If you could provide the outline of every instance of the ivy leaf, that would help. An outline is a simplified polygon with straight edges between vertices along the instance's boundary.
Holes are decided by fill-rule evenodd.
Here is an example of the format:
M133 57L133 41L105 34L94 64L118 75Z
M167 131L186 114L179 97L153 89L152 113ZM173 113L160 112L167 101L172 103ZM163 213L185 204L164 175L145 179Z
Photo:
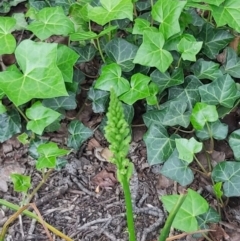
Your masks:
M147 148L147 155L148 163L151 165L162 163L168 159L172 153L175 147L175 140L178 136L177 135L173 135L169 137L167 131L162 125L158 124L152 124L149 128L147 132L145 134L143 138Z
M131 125L134 115L134 109L133 105L129 105L122 103L124 114L125 119L129 125Z
M135 57L133 63L137 63L143 65L151 67L155 67L160 70L158 71L165 72L168 68L173 60L171 53L163 49L164 41L165 43L164 37L162 33L157 33L145 30L143 33L143 42L139 48Z
M11 32L16 24L16 20L14 18L10 17L7 17L3 16L5 17L0 17L0 55L5 54L9 54L13 53L16 46L16 41L14 37L11 33Z
M130 89L130 85L128 81L125 78L121 77L121 67L117 65L119 64L113 63L102 67L102 71L100 76L97 80L94 86L94 88L101 89L101 90L110 91L110 90L112 87L117 95L118 96L126 92Z
M6 112L7 110L5 106L4 104L3 106L1 99L0 102L0 114L2 114Z
M231 148L232 149L234 154L234 158L238 161L240 161L240 147L239 149L240 145L240 130L235 130L237 131L232 132L229 137L229 144Z
M95 33L91 31L81 31L81 33L78 33L78 32L70 34L70 40L73 41L84 41L98 38L98 35Z
M133 18L133 4L131 0L100 0L101 6L92 7L89 3L88 6L88 18L100 25L104 25L109 22L113 20L119 19L123 19L127 18L131 20L132 22Z
M94 57L97 51L95 47L91 44L89 44L83 47L78 48L74 47L72 47L79 55L79 57L77 63L83 63L91 61Z
M17 173L14 173L10 174L10 177L13 183L14 187L14 191L20 192L27 193L28 190L31 186L31 177L29 176L22 175Z
M105 52L110 59L112 61L116 63L121 67L122 71L127 72L131 71L134 67L133 60L136 54L138 49L137 46L136 46L121 38L117 38L113 39L105 45Z
M213 189L214 193L218 199L221 199L223 195L222 188L222 182L217 182L217 183L213 185Z
M226 0L204 0L204 3L208 3L209 4L218 6ZM202 3L202 0L192 0L189 2L198 2Z
M164 118L167 113L168 109L166 106L165 108L164 108L160 110L156 110L148 111L144 114L143 115L143 119L145 124L148 128L153 124L155 123L156 125L160 123L162 123Z
M151 78L147 76L140 73L136 73L138 74L134 74L131 78L131 83L130 81L131 88L126 92L120 96L120 100L130 105L131 105L137 101L138 100L148 97L150 94L148 84L150 82Z
M202 30L199 34L198 40L203 41L203 46L202 53L206 55L208 58L212 59L216 59L216 57L219 53L219 51L223 49L225 47L233 40L234 36L227 31L220 29L215 29L210 23L206 23L208 24L203 25Z
M146 97L147 104L150 105L156 105L158 104L158 100L156 95L159 93L159 87L153 82L151 82L148 87L149 87L149 95L150 96Z
M151 74L150 76L152 80L159 88L159 93L161 93L166 89L170 87L182 84L184 81L183 69L179 68L177 69L175 69L172 73L170 77L170 74L168 72L162 73L158 70L154 70Z
M68 127L68 131L70 134L69 138L68 139L68 147L71 147L75 149L76 150L81 146L83 142L87 140L87 139L93 135L93 131L90 129L84 126L80 121L76 120L73 121L72 120Z
M187 232L191 232L195 231L199 229L196 217L208 211L209 207L208 203L201 195L194 191L190 189L188 189L188 193L186 198L177 213L177 214L174 219L172 226L177 229ZM168 196L163 196L161 200L163 201L164 206L167 210L169 212L172 210L176 203L179 198L179 195L166 195Z
M151 27L150 24L150 22L145 19L139 17L134 20L135 22L133 27L132 34L137 34L142 35L144 30L152 31L157 32L159 31L154 27Z
M200 152L202 149L203 143L196 141L193 137L189 139L190 140L184 138L180 138L175 140L176 144L176 148L177 148L179 154L179 158L182 160L187 161L185 162L191 163L193 160L194 154Z
M237 54L232 48L228 47L227 49L226 47L226 62L224 64L224 68L225 72L232 76L232 77L239 78L240 78L240 59L239 59Z
M31 107L26 110L26 115L31 121L30 120L27 124L27 130L30 130L39 135L42 135L43 132L46 127L52 123L58 118L62 115L59 113L49 108L44 107L40 101L36 101Z
M203 42L190 41L184 38L182 38L177 47L178 47L178 51L181 53L181 57L183 60L196 61L196 54L201 50Z
M240 17L240 7L238 3L234 0L225 0L220 6L216 6L212 5L211 7L212 11L211 11L216 22L218 27L221 26L228 25L232 28L238 32L240 32L240 23L239 25Z
M60 7L46 7L39 11L36 15L36 20L35 20L28 25L27 29L33 32L40 40L44 40L48 38L53 35L62 35L67 36L69 33L74 32L74 27L73 23L65 14L62 8Z
M88 100L89 98L92 102L92 108L95 114L96 113L101 113L106 111L106 107L109 99L109 92L101 90L98 90L91 87L89 91L88 92Z
M218 105L218 104L228 108L234 107L233 106L235 102L240 96L239 92L238 91L237 86L234 80L227 74L220 77L211 83L199 87L199 92L201 96L202 102L204 102L211 105Z
M61 72L56 65L57 57L57 44L53 44L38 42L34 42L30 40L23 40L17 47L15 53L16 58L19 65L23 73L20 72L17 68L13 68L0 73L1 88L12 102L17 106L18 106L27 102L33 98L51 98L59 96L67 96L65 85L63 80Z
M205 61L204 59L200 58L192 65L190 69L193 74L199 79L205 79L214 80L219 77L222 76L222 73L219 68L219 64L216 63L211 61Z
M44 99L42 102L42 104L46 107L50 108L54 110L62 110L60 109L68 110L72 110L76 108L77 107L76 100L76 94L69 92L69 96L57 97L56 98Z
M221 140L225 139L228 133L228 125L224 124L226 123L221 123L220 119L219 121L218 119L217 121L209 123L207 127L207 125L204 126L202 130L197 130L196 132L196 136L201 140L206 140L211 138L211 137L217 140ZM210 130L210 134L209 132Z
M14 110L9 110L11 111L0 114L0 143L2 143L7 140L11 138L13 135L21 132L21 119L18 112Z
M175 86L169 89L169 93L168 98L170 101L177 101L182 103L185 102L188 104L188 110L191 110L195 104L196 102L200 101L200 97L198 89L202 84L195 76L191 75L190 75L186 77L183 85Z
M167 112L164 116L163 120L161 123L165 126L174 126L179 125L185 127L183 128L187 128L189 126L190 120L191 111L186 111L187 109L187 104L186 102L180 103L182 102L178 102L172 101L169 106Z
M196 103L192 111L192 114L190 118L191 123L196 130L202 130L206 122L214 122L218 120L218 114L216 108L216 106L212 105L208 105L204 103L199 102L197 103Z
M183 1L171 0L173 1L158 0L156 4L155 3L152 9L152 15L153 19L161 23L159 29L162 34L163 34L165 39L167 39L173 35L179 32L180 32L179 19L181 13L187 1Z
M57 157L63 156L68 154L70 152L67 150L58 148L57 144L52 142L48 142L48 143L41 144L37 147L37 151L39 155L39 157L36 163L36 167L38 170L48 168L54 168L56 167L56 163Z
M212 172L212 177L215 182L224 182L223 187L223 191L225 196L229 197L240 196L240 178L239 180L240 172L240 162L226 161L222 162L221 162L215 166Z
M161 169L160 173L167 177L172 179L173 180L178 182L181 186L185 186L191 184L194 178L194 176L192 170L188 167L188 163L185 161L179 159L177 149L174 150L174 151L168 159L164 164L162 169Z
M29 142L29 137L24 131L23 133L17 136L18 141L24 145L28 144Z
M79 56L77 53L68 47L64 45L58 45L57 54L57 65L61 72L62 72L63 78L65 82L72 82L73 76L73 67L77 60Z

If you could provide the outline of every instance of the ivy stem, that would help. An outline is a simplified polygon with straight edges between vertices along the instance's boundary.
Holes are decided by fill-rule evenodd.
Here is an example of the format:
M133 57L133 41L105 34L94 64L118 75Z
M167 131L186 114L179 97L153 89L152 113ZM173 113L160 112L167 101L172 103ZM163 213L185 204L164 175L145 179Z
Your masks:
M169 214L168 218L167 219L159 237L159 241L165 241L169 235L170 229L174 220L175 217L181 206L185 200L187 196L187 194L181 194L178 199L176 203L173 208Z
M180 57L178 61L177 68L179 68L181 63L182 58Z
M208 173L201 163L200 162L196 156L195 154L194 157L194 158L199 166L206 175L208 175Z
M98 49L101 57L104 63L105 63L105 58L104 58L102 50L100 46L99 38L96 38L97 44Z
M206 124L209 136L210 136L210 150L206 151L210 154L213 152L214 148L214 139L213 139L209 124L208 123L207 121Z
M19 107L15 105L15 107L17 110L22 116L26 121L27 122L29 122L28 118L26 116Z
M129 241L134 241L136 240L135 235L134 223L133 216L133 210L132 205L131 194L128 180L126 174L122 179L121 183L123 188L125 201L126 209L127 222L129 235Z

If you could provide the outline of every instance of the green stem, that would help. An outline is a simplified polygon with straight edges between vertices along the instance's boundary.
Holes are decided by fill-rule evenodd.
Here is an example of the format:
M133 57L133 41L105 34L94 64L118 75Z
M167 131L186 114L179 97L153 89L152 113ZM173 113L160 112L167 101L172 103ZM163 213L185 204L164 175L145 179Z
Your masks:
M134 15L137 19L137 17L138 13L137 15L136 3L134 1L133 4Z
M180 57L178 61L177 68L179 68L181 63L182 58Z
M15 106L15 107L17 110L22 116L26 121L26 122L30 122L29 121L28 119L19 107Z
M202 170L207 176L208 174L208 173L204 167L202 165L195 155L194 156L194 157L197 163Z
M187 194L181 194L178 199L176 203L170 213L167 219L159 237L159 241L166 241L166 240L169 235L170 230L175 217L179 210L181 206L185 200L187 196Z
M96 39L97 43L98 50L103 61L105 64L105 58L104 58L102 50L100 46L99 38Z
M125 201L126 209L127 221L129 236L129 241L136 241L135 234L134 224L133 215L133 210L132 205L131 194L128 179L127 181L127 176L125 175L121 183L123 188Z
M214 148L214 140L212 136L212 135L208 122L206 122L207 130L208 128L208 133L210 137L210 150L207 152L211 154L213 152Z

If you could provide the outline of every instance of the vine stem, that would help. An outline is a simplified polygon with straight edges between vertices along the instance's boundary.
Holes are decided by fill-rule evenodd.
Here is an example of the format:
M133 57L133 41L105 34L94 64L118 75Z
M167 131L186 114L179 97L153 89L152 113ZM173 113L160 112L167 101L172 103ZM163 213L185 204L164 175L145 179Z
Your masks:
M103 54L102 50L100 46L99 38L96 39L97 43L98 50L102 59L104 63L106 62L104 57Z
M17 110L22 116L26 121L27 122L29 122L28 118L26 116L22 111L20 108L15 105L15 107Z
M208 173L204 167L203 166L195 155L194 154L194 158L199 166L206 175L208 175Z
M214 149L214 140L212 136L212 135L208 122L206 122L206 124L209 136L210 136L210 150L208 152L209 154L213 154L212 153Z
M132 202L130 189L128 179L127 181L127 176L126 176L122 178L121 183L123 188L125 201L126 209L127 222L129 235L129 241L136 241L135 234L134 222L133 217L133 213Z

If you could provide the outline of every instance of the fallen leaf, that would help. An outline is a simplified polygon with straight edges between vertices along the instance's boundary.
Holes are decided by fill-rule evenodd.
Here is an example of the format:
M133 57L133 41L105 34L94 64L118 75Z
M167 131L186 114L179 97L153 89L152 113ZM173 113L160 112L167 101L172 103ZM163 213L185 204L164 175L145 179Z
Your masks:
M109 188L113 187L117 182L117 181L113 173L111 172L109 172L104 169L105 170L103 170L93 177L91 181L92 181L92 183L102 188L108 189Z

